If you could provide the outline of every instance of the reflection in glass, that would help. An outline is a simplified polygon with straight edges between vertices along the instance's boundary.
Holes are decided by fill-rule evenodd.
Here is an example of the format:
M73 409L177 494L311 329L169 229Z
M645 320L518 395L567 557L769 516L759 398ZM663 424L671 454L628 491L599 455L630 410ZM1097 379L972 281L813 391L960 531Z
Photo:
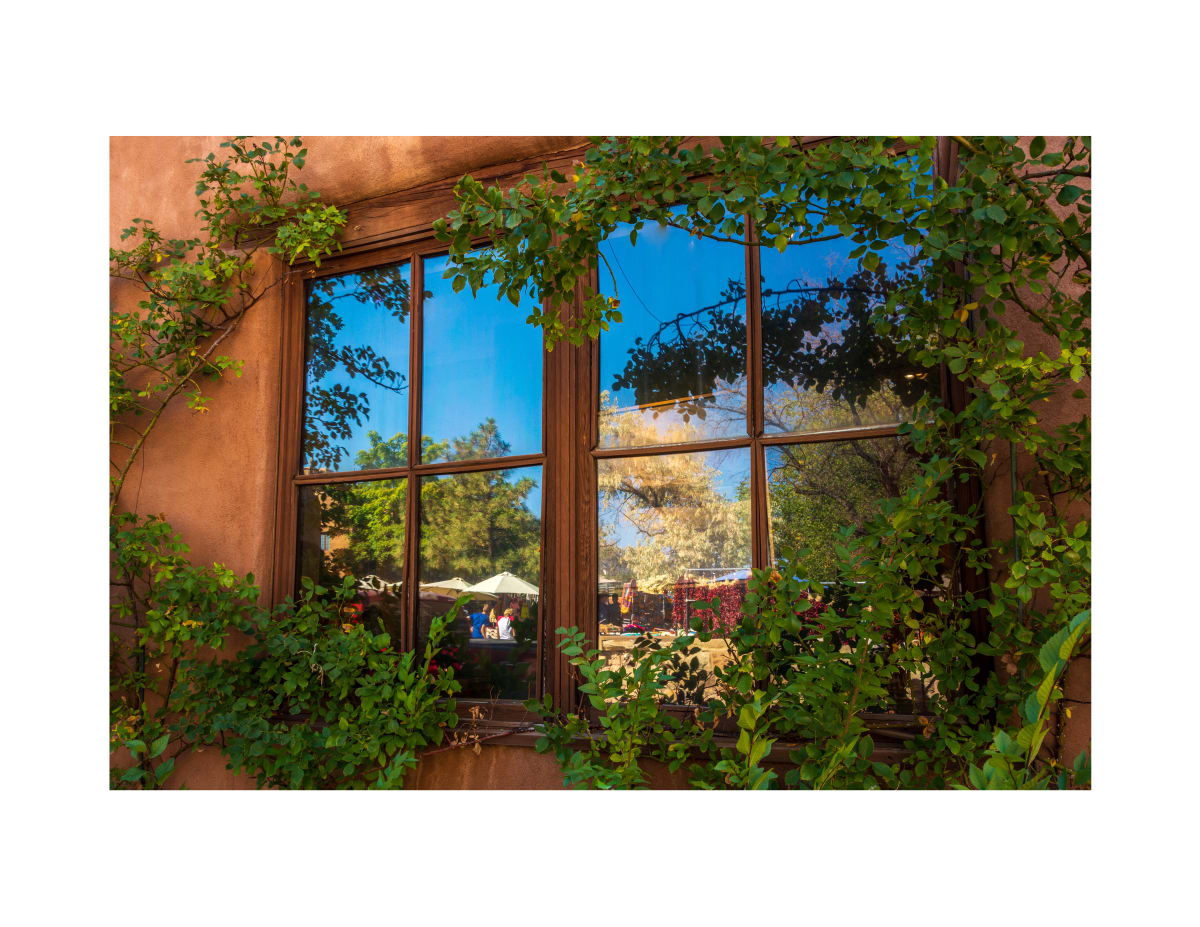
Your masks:
M469 587L470 603L455 616L442 662L454 667L466 698L526 699L535 695L538 628L541 520L540 467L527 467L421 478L420 604L417 626L418 647L422 647L432 619L448 612L458 594L453 579Z
M870 271L847 255L857 246L845 238L831 241L790 245L782 255L774 248L760 247L762 283L762 317L764 424L766 433L804 432L895 423L905 419L918 398L930 388L930 372L909 363L896 345L877 333L870 317L900 280L910 280L919 273L916 251L895 243L879 253L879 265Z
M797 561L805 574L799 578L833 584L838 578L836 545L845 543L840 536L842 528L860 529L866 520L880 513L879 500L901 495L911 486L917 470L917 459L908 441L900 437L768 447L766 451L767 488L771 530L771 559L774 564L781 549L808 549Z
M599 544L598 610L601 650L611 665L628 662L639 634L665 641L688 630L690 619L701 615L706 628L720 631L739 619L751 559L750 450L742 449L598 460ZM691 702L712 678L712 669L729 658L727 647L719 637L708 643L697 642L698 670L680 684ZM719 613L696 611L694 602L718 596L723 604Z
M346 574L353 575L358 581L357 620L367 622L373 631L385 631L397 642L401 638L401 591L404 574L404 549L406 502L406 479L397 479L301 487L298 514L298 575L327 586L339 584Z
M781 552L787 548L797 553L790 566L797 578L815 580L825 585L824 606L846 615L855 586L839 575L836 546L848 544L840 532L848 528L850 549L866 521L880 513L880 499L902 495L912 486L919 462L906 438L895 437L866 440L827 442L767 448L766 464L771 530L771 562L781 567ZM926 664L918 664L907 677L900 673L891 678L886 698L873 710L923 712L937 685ZM885 649L901 644L909 632L903 624L884 622L874 647ZM851 646L843 641L843 651Z
M524 313L516 310L507 300L497 301L498 287L486 286L474 297L468 288L455 294L449 280L443 279L448 257L425 259L424 274L426 293L422 308L422 432L438 448L431 460L452 459L449 436L462 434L482 420L491 420L508 437L502 446L456 449L453 459L461 459L540 453L542 447L542 342L540 329L526 323Z
M306 314L305 394L303 434L303 465L306 471L340 471L375 468L381 465L371 460L370 449L378 441L391 441L408 431L409 296L409 264L405 262L311 281L308 287Z
M600 444L606 446L641 446L746 434L746 350L745 247L697 238L683 230L651 223L639 231L635 246L629 243L630 224L621 227L600 246L599 278L601 294L620 297L621 321L600 335Z

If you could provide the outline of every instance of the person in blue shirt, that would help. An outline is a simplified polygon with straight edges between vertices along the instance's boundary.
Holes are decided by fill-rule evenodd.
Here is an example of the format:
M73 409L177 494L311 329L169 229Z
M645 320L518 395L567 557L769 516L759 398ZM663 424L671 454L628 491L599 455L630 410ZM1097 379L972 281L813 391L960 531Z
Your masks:
M483 626L490 624L489 616L484 611L480 611L470 615L471 627L471 637L476 639L483 638Z

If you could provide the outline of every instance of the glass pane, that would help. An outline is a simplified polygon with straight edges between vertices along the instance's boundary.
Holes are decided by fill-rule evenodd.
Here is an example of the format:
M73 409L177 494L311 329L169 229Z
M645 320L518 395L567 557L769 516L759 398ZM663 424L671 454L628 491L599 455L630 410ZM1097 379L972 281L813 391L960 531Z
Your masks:
M808 552L800 560L807 574L799 578L831 584L838 579L836 545L843 543L839 534L843 527L861 528L865 521L880 512L879 500L900 495L911 487L918 461L908 442L898 437L852 441L840 441L770 447L766 449L767 488L771 523L771 556L773 564L782 548L807 548Z
M462 698L526 699L535 695L538 630L541 520L541 467L528 467L421 478L420 605L418 616L418 647L423 643L433 617L446 614L463 587L473 598L456 616L443 661L453 666L463 685Z
M602 294L620 297L619 311L624 319L600 336L600 445L605 446L648 446L746 434L746 365L745 248L740 245L694 238L687 231L655 224L644 226L631 246L628 226L623 226L600 246L599 279Z
M354 575L358 581L357 615L353 620L368 621L373 631L386 630L395 642L401 639L401 591L404 574L404 552L406 505L406 480L400 479L301 487L298 516L298 575L325 585L339 584L346 574Z
M825 606L839 612L853 588L838 580L836 545L845 543L838 533L847 526L856 534L868 519L880 513L879 499L901 495L911 487L917 471L917 459L906 439L895 438L808 444L768 448L766 457L767 485L772 532L771 561L778 564L782 548L808 548L792 564L798 578L816 580L825 585ZM924 712L928 698L935 692L937 683L925 665L919 666L908 679L895 675L879 709ZM877 646L887 647L901 642L907 630L901 625L885 629Z
M405 442L408 424L409 310L410 287L408 262L311 281L308 288L306 319L306 381L303 434L303 465L306 472L369 469L407 464L407 460L397 456L398 442Z
M664 641L688 629L690 618L703 614L706 627L718 630L737 620L751 560L750 451L739 449L598 461L599 519L599 570L598 584L600 647L611 665L628 662L635 640L643 633ZM712 681L711 669L728 659L728 648L718 636L708 643L697 642L700 670L672 693L678 701L694 702ZM724 603L720 615L696 612L691 603L718 595Z
M876 332L868 317L900 279L910 279L919 273L916 250L895 242L881 252L878 267L871 272L847 256L856 246L846 238L831 241L789 246L782 255L775 248L761 247L764 420L766 433L805 432L886 424L905 420L917 398L930 388L935 379L929 371L910 364L896 346Z
M488 458L542 452L542 341L540 329L525 323L526 313L497 298L498 288L488 285L474 297L468 288L454 294L450 280L442 279L449 258L425 259L425 294L422 309L422 401L423 461ZM471 432L486 432L486 437L472 439Z

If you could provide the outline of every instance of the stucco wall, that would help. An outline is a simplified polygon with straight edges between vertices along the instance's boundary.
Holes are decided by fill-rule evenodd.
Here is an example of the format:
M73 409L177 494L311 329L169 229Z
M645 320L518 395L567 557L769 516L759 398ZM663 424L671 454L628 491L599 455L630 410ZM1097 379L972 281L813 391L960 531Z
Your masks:
M1070 764L1081 750L1089 747L1091 738L1091 657L1079 657L1069 666L1064 678L1064 692L1070 713L1062 728L1064 759ZM1007 510L1012 503L1010 448L1008 444L998 444L989 449L989 456L996 454L996 461L985 489L986 528L989 541L1011 543L1014 526ZM1067 384L1037 410L1040 423L1048 432L1091 413L1091 377L1086 377L1078 384ZM1031 356L1039 351L1058 356L1058 341L1023 314L1014 314L1006 320L1024 343L1026 356ZM1016 455L1016 467L1020 481L1028 480L1034 468L1032 458L1018 447ZM1060 285L1064 291L1074 297L1081 295L1084 288L1071 280L1072 274L1067 273ZM1047 151L1061 150L1067 137L1046 136ZM1079 507L1073 514L1090 518L1090 508ZM1082 389L1086 395L1082 400L1071 395L1076 389ZM1090 178L1081 178L1077 184L1090 189ZM1021 143L1027 149L1032 137L1023 137ZM1040 298L1032 294L1022 294L1035 302ZM1053 204L1061 214L1066 209Z

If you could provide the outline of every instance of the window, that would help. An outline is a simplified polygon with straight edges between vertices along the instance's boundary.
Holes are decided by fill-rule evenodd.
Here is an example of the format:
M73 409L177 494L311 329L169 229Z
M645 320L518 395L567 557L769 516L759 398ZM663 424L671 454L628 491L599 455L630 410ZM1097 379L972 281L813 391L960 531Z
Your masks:
M446 613L458 595L470 595L470 604L453 617L450 641L438 659L454 667L467 699L524 699L537 694L539 676L543 455L541 334L513 313L495 312L495 293L455 293L442 277L447 258L415 249L404 260L344 273L334 264L326 275L307 281L304 303L304 362L298 469L291 477L296 503L296 580L304 576L326 585L352 573L359 583L354 621L367 622L404 645L422 647L433 617Z
M751 570L777 564L781 548L807 547L802 578L831 582L838 530L863 524L881 496L902 493L916 466L897 430L923 392L941 387L925 370L911 368L865 321L900 276L919 272L909 248L893 243L873 270L864 270L843 240L791 244L783 254L754 244L696 239L672 227L645 226L633 248L623 228L604 242L592 282L602 293L619 294L624 321L590 344L546 352L526 313L488 291L455 293L443 275L447 260L428 227L453 204L445 196L396 202L396 242L372 239L369 252L347 253L293 281L286 322L275 592L282 599L304 575L326 582L351 572L359 581L359 618L386 629L404 649L422 644L432 619L466 588L475 598L455 619L453 647L443 658L463 681L465 710L489 700L493 719L523 720L518 700L548 692L563 704L575 703L570 668L556 647L556 627L579 626L614 663L626 660L638 633L670 638L700 613L715 627L736 620ZM717 638L700 653L706 673L729 655ZM718 614L696 612L694 602L720 599ZM387 229L386 209L363 220ZM578 152L550 165L565 169ZM501 185L521 176L496 173Z
M610 664L625 662L638 635L669 638L687 631L690 619L700 614L707 629L718 630L738 620L751 568L774 566L783 547L808 551L792 567L837 595L834 547L844 526L856 527L878 511L876 499L904 491L916 463L896 431L929 383L926 371L911 366L877 334L867 319L901 277L918 272L914 250L893 242L871 272L847 256L854 246L846 239L792 244L785 250L696 239L680 228L647 225L633 248L625 228L601 244L600 291L620 297L623 322L599 338L595 446L599 558L597 566L598 641ZM700 669L707 677L729 652L719 635L701 646ZM719 599L719 612L696 612L694 601Z

